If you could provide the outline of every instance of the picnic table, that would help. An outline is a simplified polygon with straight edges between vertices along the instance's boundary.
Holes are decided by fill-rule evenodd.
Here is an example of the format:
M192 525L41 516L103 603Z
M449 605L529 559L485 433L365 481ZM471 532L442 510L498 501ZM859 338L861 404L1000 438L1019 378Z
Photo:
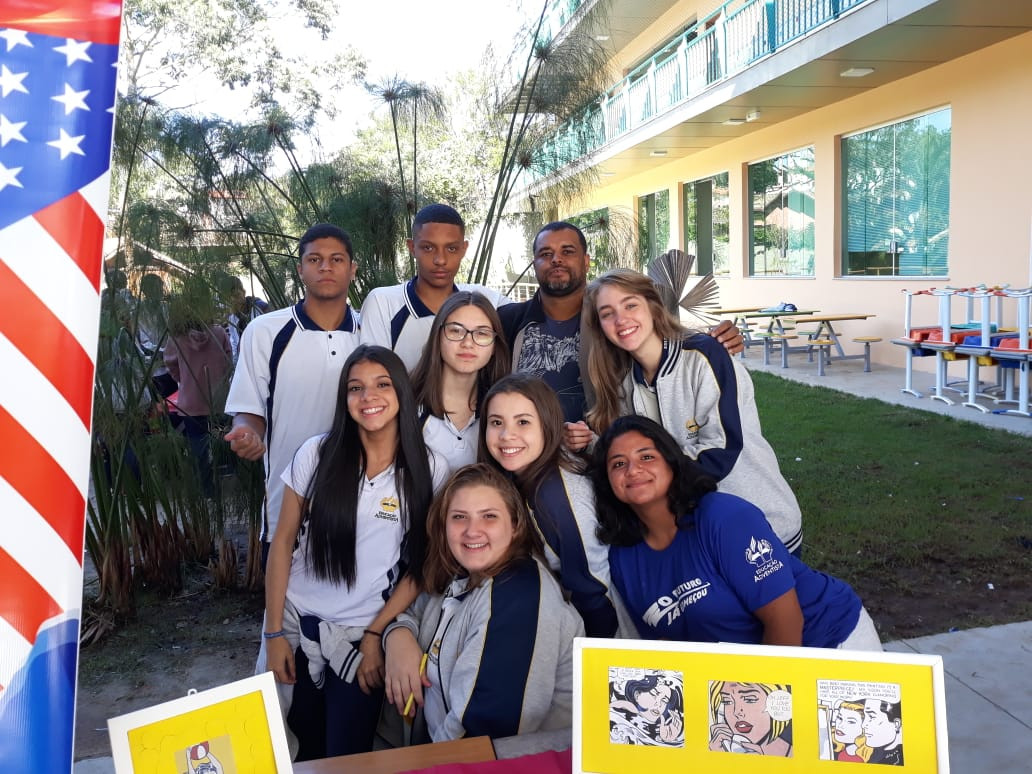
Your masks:
M829 356L833 359L844 360L865 358L864 353L847 355L843 349L839 337L839 332L835 330L833 323L854 320L866 320L877 315L866 313L848 313L815 315L805 312L811 316L796 316L796 325L803 325L813 323L817 324L817 329L808 335L811 340L825 338L831 341L835 352Z

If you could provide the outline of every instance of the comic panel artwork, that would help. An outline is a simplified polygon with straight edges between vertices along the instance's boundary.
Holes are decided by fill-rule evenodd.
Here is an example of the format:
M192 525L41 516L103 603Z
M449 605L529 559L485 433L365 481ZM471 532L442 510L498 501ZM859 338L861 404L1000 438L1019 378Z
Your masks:
M232 753L232 739L227 735L203 741L176 752L176 771L185 774L236 774L237 770Z
M683 673L679 671L616 667L608 667L610 741L615 744L640 745L684 748L684 728Z
M887 683L818 680L817 685L820 744L820 758L824 760L902 766L904 762L902 731L901 693L899 684Z
M792 686L784 684L725 681L709 681L709 747L710 751L788 757L793 756L792 727Z

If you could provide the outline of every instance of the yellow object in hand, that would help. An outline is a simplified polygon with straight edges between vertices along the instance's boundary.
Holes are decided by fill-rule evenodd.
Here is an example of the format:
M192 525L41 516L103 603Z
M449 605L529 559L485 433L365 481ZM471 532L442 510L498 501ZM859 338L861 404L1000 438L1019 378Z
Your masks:
M407 719L412 709L414 702L414 693L410 693L402 713ZM423 653L420 664L419 673L420 677L425 676L428 659L428 653Z

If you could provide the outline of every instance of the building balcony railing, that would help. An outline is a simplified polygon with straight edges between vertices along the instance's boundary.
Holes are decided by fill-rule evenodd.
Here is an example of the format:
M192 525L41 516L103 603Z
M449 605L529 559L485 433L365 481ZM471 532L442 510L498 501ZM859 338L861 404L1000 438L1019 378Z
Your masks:
M833 22L844 12L862 4L868 0L730 0L660 48L660 52L636 68L602 95L599 100L559 127L542 149L545 163L537 168L535 179L551 174L699 95L714 85L737 74L818 27ZM568 0L561 5L574 5L576 0Z

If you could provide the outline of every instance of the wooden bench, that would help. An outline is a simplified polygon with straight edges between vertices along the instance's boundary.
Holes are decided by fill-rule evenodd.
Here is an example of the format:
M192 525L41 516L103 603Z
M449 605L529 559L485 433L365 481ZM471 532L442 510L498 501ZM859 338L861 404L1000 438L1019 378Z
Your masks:
M856 343L862 343L864 346L864 372L871 372L870 355L871 344L874 343L881 342L883 338L872 336L862 336L853 338L852 341Z

